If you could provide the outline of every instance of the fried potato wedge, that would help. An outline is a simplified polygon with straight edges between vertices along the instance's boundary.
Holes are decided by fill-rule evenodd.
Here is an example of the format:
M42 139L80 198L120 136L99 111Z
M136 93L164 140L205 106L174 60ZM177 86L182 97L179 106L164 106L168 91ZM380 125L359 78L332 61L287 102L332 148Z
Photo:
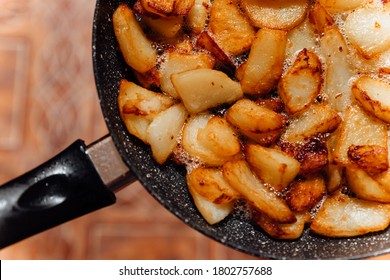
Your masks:
M186 119L187 119L188 113L183 105L181 103L172 106L156 115L153 120L150 124L147 130L147 136L146 141L150 144L152 151L153 157L159 164L163 164L168 158L172 153L178 144L178 140L180 136L181 131Z
M349 237L361 235L371 232L381 231L390 225L390 204L386 204L354 198L348 196L343 194L338 193L326 199L323 205L316 215L310 227L311 231L318 234L331 237Z
M243 13L240 10L234 1L226 0L214 0L211 7L210 13L209 28L219 46L227 53L233 55L237 55L242 53L250 48L255 36L255 30Z
M371 176L361 169L351 166L346 168L346 176L349 187L356 196L362 199L386 203L390 203L390 192L381 184L377 181L372 178Z
M384 147L376 145L351 145L348 150L348 157L351 163L355 164L357 166L370 174L375 174L380 173L387 170L389 166L388 157L388 149Z
M209 120L205 128L200 128L198 134L198 141L202 143L206 148L212 150L216 155L224 157L228 157L236 155L241 151L241 144L239 140L237 132L233 128L223 117L214 116Z
M258 210L264 213L276 222L285 223L292 223L296 221L296 218L294 214L289 208L283 199L263 184L263 182L259 180L251 170L247 162L243 160L233 161L228 162L223 165L223 175L231 186L237 191L250 203Z
M338 140L339 134L339 129L336 130L336 131L331 134L328 138L326 142L326 145L328 153L328 164L325 170L326 171L327 179L327 190L330 195L340 188L344 177L344 167L338 165L334 163L334 150Z
M354 96L358 101L361 106L368 112L372 114L376 117L390 124L390 84L381 80L379 80L369 76L362 76L353 83L352 88L352 92Z
M306 49L299 52L297 57L293 64L280 80L278 86L278 92L284 103L286 109L289 114L294 114L303 110L310 106L320 92L322 85L322 65L320 60L316 54Z
M297 221L293 223L278 223L273 220L266 215L262 213L255 210L252 214L253 220L270 236L277 239L290 240L298 239L302 234L307 223L310 223L311 217L308 212L299 213L295 213Z
M174 0L140 0L142 7L149 13L158 16L165 17L172 16L187 15L191 9L194 4L194 0L182 0L178 1Z
M356 105L348 108L345 114L343 123L340 128L340 135L335 148L334 155L334 161L343 166L347 166L352 164L348 155L349 147L358 146L370 146L379 148L383 151L388 151L388 144L387 127L385 123L377 119L372 117L363 111L360 107ZM355 164L359 160L354 160Z
M209 0L195 0L194 4L187 16L186 23L188 27L194 34L198 34L202 33L205 29L206 24L208 20L209 14L209 10L211 5L211 1Z
M266 29L265 28L258 31L252 45L249 55L248 60L243 64L242 75L240 82L244 92L248 94L266 94L276 86L283 72L283 66L287 41L287 35L286 31Z
M334 25L335 24L335 20L333 18L323 6L318 2L316 2L313 7L310 11L309 14L309 18L310 22L314 25L317 32L320 36L324 35L326 29Z
M302 142L313 137L318 134L321 134L334 131L338 127L341 122L341 118L338 113L326 105L320 104L313 104L305 111L300 114L293 120L291 122L282 136L282 140L292 143Z
M290 30L287 35L287 42L285 60L292 63L296 58L297 54L304 49L314 52L316 50L317 44L316 39L317 41L317 36L315 33L315 29L313 24L307 19L300 24L296 27Z
M198 193L193 187L192 185L188 185L188 188L195 205L199 212L206 221L208 223L212 225L220 222L228 216L232 212L234 207L234 203L217 204L212 202Z
M187 109L191 113L198 113L221 104L231 103L243 97L243 92L239 83L234 81L223 72L211 69L196 69L170 75L171 76L171 80L174 87Z
M168 50L167 52L165 61L162 64L159 70L161 76L160 78L161 88L163 92L167 93L173 97L178 98L180 97L176 91L172 83L171 78L172 74L184 72L190 70L198 69L202 68L211 69L214 67L215 62L214 58L210 55L206 53L185 53L178 51L173 50Z
M127 64L138 72L144 73L152 68L156 64L157 58L157 53L151 42L144 33L131 9L126 4L121 4L116 10L113 15L113 24L116 38L124 58Z
M353 105L353 99L350 85L350 81L354 74L353 70L349 63L348 47L344 38L336 26L331 27L326 29L324 34L321 38L320 43L321 52L325 58L325 62L326 66L325 75L324 91L328 98L330 106L335 110L339 112L344 112L348 106Z
M283 191L293 180L298 174L300 170L300 163L296 159L284 152L276 149L263 147L259 145L250 144L245 147L245 157L251 168L256 174L256 175L266 183L270 185L278 191Z
M268 145L276 141L285 125L285 120L281 115L265 107L257 104L253 101L244 98L239 100L229 108L226 114L226 118L229 123L238 129L241 133L262 145Z
M240 0L240 5L250 19L253 25L259 28L266 28L284 30L292 29L304 20L308 11L310 1L306 0L292 0L288 1L280 0Z
M333 12L340 11L346 11L355 9L361 6L367 2L367 0L347 0L349 1L341 0L319 0L319 3L326 9Z
M309 211L315 207L322 199L326 193L326 186L324 177L319 173L315 173L295 181L289 187L286 193L286 197L285 199L291 210L299 212Z
M157 34L165 38L173 38L178 35L178 34L182 29L184 21L183 17L181 16L169 17L163 17L153 18L155 17L142 16L142 21L148 26Z
M212 202L216 204L226 204L231 203L240 198L240 194L234 189L230 186L224 177L220 169L212 168L205 168L201 167L192 170L186 177L188 185L199 194L203 197Z
M345 21L345 31L349 40L359 51L363 57L368 58L374 57L389 49L390 47L390 6L384 6L382 9L378 8L365 7L354 11L350 13Z
M169 97L146 89L132 82L125 80L121 80L118 98L118 104L121 118L129 132L146 143L147 143L147 130L150 124L157 114L167 109L174 104L174 100Z
M209 114L197 114L197 115L190 117L184 127L182 134L182 139L181 144L183 148L187 153L193 157L197 158L206 165L211 166L219 166L226 162L226 161L241 158L240 153L233 155L223 155L219 152L215 153L215 147L209 148L210 143L206 144L202 142L204 141L203 137L199 137L200 131L204 130L207 126L209 121L213 116ZM207 140L211 142L213 140ZM219 138L222 139L223 137Z

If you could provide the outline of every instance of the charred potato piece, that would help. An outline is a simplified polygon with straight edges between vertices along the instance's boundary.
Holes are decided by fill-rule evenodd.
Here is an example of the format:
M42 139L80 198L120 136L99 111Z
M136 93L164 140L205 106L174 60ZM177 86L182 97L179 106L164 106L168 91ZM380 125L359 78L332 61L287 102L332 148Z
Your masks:
M258 210L264 213L272 219L281 223L292 223L296 221L296 218L294 214L289 208L283 199L276 194L276 193L265 186L254 174L251 170L247 162L243 160L238 161L232 161L228 162L223 165L223 174L230 185Z
M157 53L150 40L147 38L139 24L132 10L126 4L121 4L116 10L113 15L113 24L116 38L126 63L137 72L144 73L151 69L156 63L157 57Z
M237 55L242 53L250 48L255 36L255 30L244 15L242 13L234 1L226 0L214 0L211 7L210 14L209 28L219 46L227 53L233 55Z

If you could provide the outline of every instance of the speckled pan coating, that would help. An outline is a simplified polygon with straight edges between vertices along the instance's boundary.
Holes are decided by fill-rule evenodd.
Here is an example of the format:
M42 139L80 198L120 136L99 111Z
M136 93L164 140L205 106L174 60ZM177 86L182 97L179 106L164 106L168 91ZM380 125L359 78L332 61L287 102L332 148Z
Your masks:
M182 167L169 163L160 167L152 158L149 148L140 141L128 134L120 119L117 106L117 98L119 82L123 77L134 81L132 73L125 64L119 51L112 28L111 16L116 7L122 2L132 3L134 1L102 0L97 0L93 32L93 59L96 83L103 113L112 137L120 153L136 175L139 180L150 193L155 198L170 211L188 225L202 233L226 245L243 252L260 257L278 259L355 259L390 252L390 230L376 234L367 235L363 237L342 239L332 239L315 236L306 230L302 238L296 241L278 241L270 238L248 220L245 215L237 211L223 222L212 227L206 223L197 211L188 193L185 181L185 171Z

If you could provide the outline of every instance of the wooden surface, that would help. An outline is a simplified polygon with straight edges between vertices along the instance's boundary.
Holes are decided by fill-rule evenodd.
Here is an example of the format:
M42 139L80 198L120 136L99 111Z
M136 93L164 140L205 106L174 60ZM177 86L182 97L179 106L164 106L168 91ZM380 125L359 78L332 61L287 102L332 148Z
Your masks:
M53 1L31 0L0 0L0 184L5 182L25 172L48 159L79 138L89 143L106 134L107 130L100 111L94 82L91 57L91 39L92 23L95 0L57 0ZM156 202L137 182L118 193L118 204L55 228L16 244L0 251L0 259L254 259L254 258L221 245L189 228ZM390 259L390 255L379 257Z

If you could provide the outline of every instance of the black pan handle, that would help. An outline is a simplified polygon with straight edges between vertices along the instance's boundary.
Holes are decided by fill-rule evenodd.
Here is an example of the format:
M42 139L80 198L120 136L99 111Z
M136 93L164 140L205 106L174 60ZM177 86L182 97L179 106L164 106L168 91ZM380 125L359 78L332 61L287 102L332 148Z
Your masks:
M113 192L106 187L95 168L87 152L87 148L83 141L78 140L58 155L35 169L11 181L0 187L0 249L35 234L114 203L116 198Z

